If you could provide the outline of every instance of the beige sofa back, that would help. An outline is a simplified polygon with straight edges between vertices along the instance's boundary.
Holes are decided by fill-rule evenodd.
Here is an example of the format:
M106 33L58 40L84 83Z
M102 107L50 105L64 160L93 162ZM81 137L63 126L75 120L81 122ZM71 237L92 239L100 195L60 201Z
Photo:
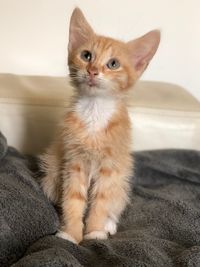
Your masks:
M9 144L17 148L22 152L35 154L40 153L46 148L53 138L57 125L65 112L65 108L68 103L73 91L67 79L63 77L49 77L23 76L7 74L0 74L0 129L7 138ZM132 124L132 131L133 139L132 150L141 150L171 148L200 149L200 103L184 89L176 85L159 82L142 81L136 84L131 93L128 99L128 106Z

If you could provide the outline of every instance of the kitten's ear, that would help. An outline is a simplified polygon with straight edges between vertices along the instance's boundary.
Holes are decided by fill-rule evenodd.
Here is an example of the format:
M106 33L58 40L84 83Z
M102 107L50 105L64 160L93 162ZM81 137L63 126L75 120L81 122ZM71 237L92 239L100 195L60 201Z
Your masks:
M128 48L130 57L138 78L139 78L144 71L147 67L150 61L153 57L156 52L160 42L160 31L156 30L149 32L143 36L127 43Z
M82 12L79 8L75 8L72 14L70 22L69 37L69 41L68 48L69 52L70 52L75 49L84 44L90 37L94 35L94 33L92 29L86 20Z

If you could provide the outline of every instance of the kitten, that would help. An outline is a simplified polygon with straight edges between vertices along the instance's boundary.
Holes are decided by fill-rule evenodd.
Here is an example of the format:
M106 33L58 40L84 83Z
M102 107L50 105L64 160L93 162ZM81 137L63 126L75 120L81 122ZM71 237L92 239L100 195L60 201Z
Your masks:
M76 95L66 113L56 141L52 144L42 158L43 164L46 176L42 178L42 187L47 196L55 203L61 205L62 213L62 221L61 228L57 235L78 244L83 239L106 239L108 235L116 233L118 220L129 199L129 181L133 167L131 152L131 127L125 100L125 96L131 87L141 75L154 55L158 47L160 39L160 31L152 31L140 38L126 43L95 34L80 10L76 8L71 16L69 36L68 55L68 60L71 79L76 91ZM82 222L87 208L88 208L85 224Z

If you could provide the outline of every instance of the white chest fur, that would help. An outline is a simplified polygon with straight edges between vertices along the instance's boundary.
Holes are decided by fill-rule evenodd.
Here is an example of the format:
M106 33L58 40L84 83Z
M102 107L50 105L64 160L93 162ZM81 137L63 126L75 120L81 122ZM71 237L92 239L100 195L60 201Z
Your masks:
M114 99L110 98L103 97L97 96L85 96L87 97L82 97L77 103L75 109L81 119L85 124L87 126L87 130L91 133L93 133L106 127L108 123L116 109L116 102Z

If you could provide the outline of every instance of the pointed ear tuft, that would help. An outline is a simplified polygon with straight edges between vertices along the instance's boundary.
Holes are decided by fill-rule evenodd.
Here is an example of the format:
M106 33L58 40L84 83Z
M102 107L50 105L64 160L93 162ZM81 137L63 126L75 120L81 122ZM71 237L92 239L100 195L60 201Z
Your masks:
M160 42L160 31L158 30L154 30L149 32L143 36L127 43L127 45L132 63L138 77L139 78L146 68L156 52Z
M94 35L94 33L92 29L85 18L82 12L79 8L75 8L71 16L69 34L69 41L68 48L69 52L70 52L75 49L87 42L90 37Z

